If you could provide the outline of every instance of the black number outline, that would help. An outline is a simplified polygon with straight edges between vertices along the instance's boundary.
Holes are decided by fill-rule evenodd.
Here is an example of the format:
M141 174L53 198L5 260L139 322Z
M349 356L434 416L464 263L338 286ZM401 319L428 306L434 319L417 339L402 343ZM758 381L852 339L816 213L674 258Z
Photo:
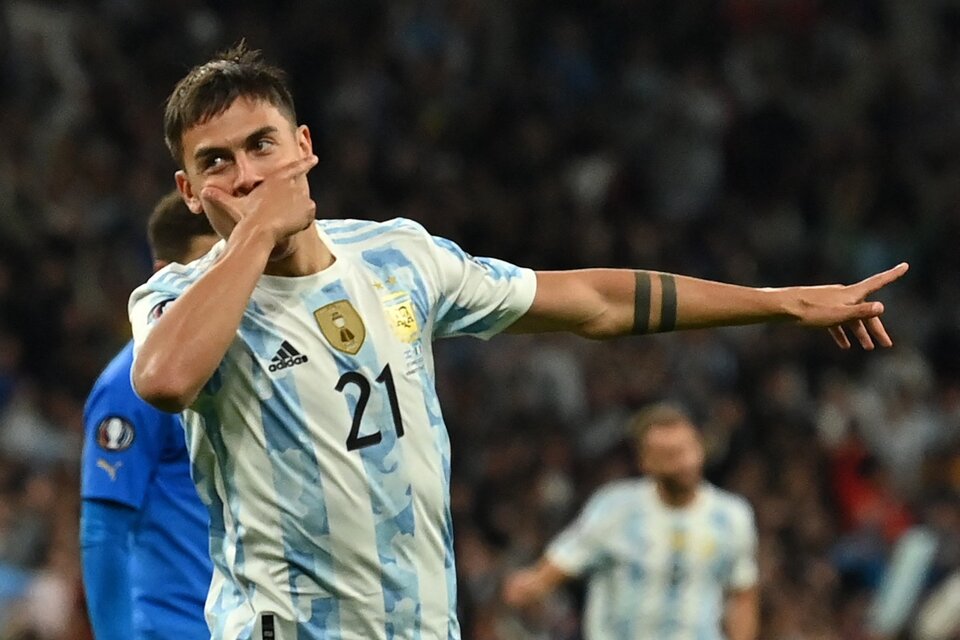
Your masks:
M376 379L377 382L380 382L386 385L391 412L398 438L404 436L404 429L400 411L398 398L391 370L389 364L387 364Z
M381 431L367 435L361 436L360 431L362 420L371 392L371 385L368 379L361 373L357 371L349 371L342 374L336 385L335 390L342 393L348 384L353 384L357 386L360 393L353 413L351 428L346 441L347 450L352 451L381 443L383 435ZM395 428L398 438L403 437L405 433L395 386L389 364L387 364L375 380L385 386L387 390L388 399Z

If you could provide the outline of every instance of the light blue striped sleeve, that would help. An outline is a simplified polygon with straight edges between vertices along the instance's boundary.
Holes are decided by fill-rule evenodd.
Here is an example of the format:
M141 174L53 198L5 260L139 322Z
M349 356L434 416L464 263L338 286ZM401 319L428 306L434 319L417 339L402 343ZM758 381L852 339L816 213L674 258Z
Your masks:
M758 567L756 558L757 550L757 533L753 511L748 502L741 498L732 503L734 511L733 515L734 537L734 553L732 569L730 574L728 587L735 590L743 590L755 586L758 580Z
M183 293L199 276L205 267L210 264L213 252L188 266L172 263L156 273L145 283L135 289L131 294L128 304L128 313L133 335L135 354L155 322L163 313L166 307L180 297Z
M437 267L439 286L434 334L437 338L466 335L487 339L507 328L530 308L536 291L536 275L532 270L519 267L499 259L472 256L447 238L431 237L431 248Z
M606 555L607 541L614 528L614 519L619 511L611 508L613 500L609 492L602 490L591 498L575 521L556 536L546 549L545 556L549 561L571 576L580 576L600 563Z

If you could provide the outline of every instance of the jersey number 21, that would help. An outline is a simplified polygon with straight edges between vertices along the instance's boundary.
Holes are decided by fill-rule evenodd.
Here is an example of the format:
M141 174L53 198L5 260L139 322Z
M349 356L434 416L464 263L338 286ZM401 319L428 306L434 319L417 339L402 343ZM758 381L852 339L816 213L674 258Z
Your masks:
M363 415L371 392L371 382L361 373L357 371L350 371L343 374L338 381L335 389L339 392L343 392L347 385L352 384L357 386L360 392L353 415L351 429L346 442L347 450L351 451L380 443L382 439L381 431L363 436L359 434ZM389 364L388 363L374 381L385 386L396 432L398 438L404 436L404 430L395 387Z

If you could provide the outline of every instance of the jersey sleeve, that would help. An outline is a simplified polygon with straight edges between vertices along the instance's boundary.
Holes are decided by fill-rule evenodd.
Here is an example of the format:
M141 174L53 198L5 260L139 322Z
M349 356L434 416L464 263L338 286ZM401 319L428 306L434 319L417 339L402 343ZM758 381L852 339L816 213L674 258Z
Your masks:
M80 543L84 589L91 625L97 640L124 640L134 637L133 620L133 602L130 569L130 535L139 513L126 507L94 500L85 500L81 507L80 530Z
M610 516L616 511L609 509L609 496L603 492L592 497L578 517L571 525L559 533L548 546L545 553L547 559L567 574L573 576L580 576L599 564L605 556L607 547L606 542L614 526Z
M146 283L135 289L131 295L128 305L128 312L132 330L135 351L139 348L154 324L162 315L166 307L177 299L190 283L177 269L180 265L173 264L158 273Z
M734 536L734 554L732 567L729 580L728 588L734 590L743 590L753 587L758 582L758 569L756 557L757 549L757 533L752 508L745 502L737 502Z
M137 397L129 380L129 369L105 382L98 382L88 400L84 414L84 443L81 466L81 497L85 499L99 499L113 501L138 509L142 506L148 485L158 466L164 440L175 418L150 407Z
M527 311L532 304L536 290L536 275L532 270L519 267L498 259L471 256L453 242L444 238L430 236L429 249L435 264L435 276L437 280L437 301L434 336L438 338L466 335L487 339L507 328Z
M155 324L163 314L167 307L175 302L219 257L224 247L224 241L220 241L206 254L197 260L186 265L171 263L156 273L145 283L133 291L128 302L128 313L133 335L133 348L134 358Z

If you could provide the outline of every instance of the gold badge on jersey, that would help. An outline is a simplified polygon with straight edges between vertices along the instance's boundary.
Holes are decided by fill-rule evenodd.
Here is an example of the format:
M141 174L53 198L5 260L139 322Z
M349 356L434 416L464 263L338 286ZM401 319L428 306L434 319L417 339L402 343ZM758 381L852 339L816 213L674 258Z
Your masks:
M415 342L419 337L419 330L413 304L406 292L397 292L381 298L390 325L395 334L401 341L409 344Z
M682 530L674 530L671 534L671 547L674 552L681 552L686 549L687 537L686 532Z
M354 355L360 350L365 338L365 329L362 319L349 301L341 300L324 306L314 311L315 318L325 338L337 350Z
M712 557L716 553L717 547L715 540L712 538L708 538L702 542L700 546L700 553L703 557L708 558Z

